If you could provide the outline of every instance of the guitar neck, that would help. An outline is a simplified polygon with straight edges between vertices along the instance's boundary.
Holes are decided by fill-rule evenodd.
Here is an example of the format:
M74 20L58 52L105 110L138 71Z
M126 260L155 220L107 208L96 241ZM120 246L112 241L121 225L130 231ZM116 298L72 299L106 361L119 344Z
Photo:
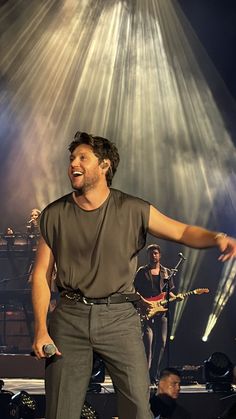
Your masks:
M181 294L184 298L195 293L195 291L193 290L191 291L189 291ZM162 306L166 305L168 301L167 300L166 298L165 300L161 300L160 303L161 307ZM175 301L177 298L177 296L173 297L170 297L169 302Z

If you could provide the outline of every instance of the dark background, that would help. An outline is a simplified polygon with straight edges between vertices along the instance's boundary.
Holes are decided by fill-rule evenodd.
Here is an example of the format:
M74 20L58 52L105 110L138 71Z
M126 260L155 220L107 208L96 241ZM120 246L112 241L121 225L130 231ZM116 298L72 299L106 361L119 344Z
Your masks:
M199 39L226 85L229 91L236 101L236 61L235 57L236 35L236 2L232 0L177 0Z

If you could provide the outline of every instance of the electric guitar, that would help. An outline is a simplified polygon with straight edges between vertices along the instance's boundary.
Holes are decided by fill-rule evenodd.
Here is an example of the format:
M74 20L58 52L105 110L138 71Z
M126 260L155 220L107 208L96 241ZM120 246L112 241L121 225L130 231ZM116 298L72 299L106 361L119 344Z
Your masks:
M146 319L150 319L151 318L157 314L164 311L165 310L163 308L167 305L166 292L164 292L156 296L148 298L145 298L141 296L141 300L145 303L151 303L151 306L147 306L146 309ZM169 299L169 302L177 301L181 301L188 296L193 295L200 295L205 293L209 293L209 289L207 288L197 288L199 289L192 290L184 293L180 293L175 296L171 296Z

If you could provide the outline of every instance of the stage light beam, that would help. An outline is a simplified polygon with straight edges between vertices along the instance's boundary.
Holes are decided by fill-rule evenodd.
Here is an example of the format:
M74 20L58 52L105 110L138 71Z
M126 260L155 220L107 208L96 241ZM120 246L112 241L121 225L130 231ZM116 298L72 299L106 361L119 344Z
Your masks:
M218 288L215 295L213 306L213 311L209 316L203 337L208 339L220 316L226 304L233 293L235 288L236 266L236 261L230 261L225 263L219 283Z

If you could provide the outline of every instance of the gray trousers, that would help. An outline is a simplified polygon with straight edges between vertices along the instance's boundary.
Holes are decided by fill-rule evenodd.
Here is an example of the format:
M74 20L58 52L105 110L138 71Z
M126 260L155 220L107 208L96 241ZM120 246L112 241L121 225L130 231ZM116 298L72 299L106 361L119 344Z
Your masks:
M79 419L85 398L91 375L93 363L93 350L97 352L103 360L110 375L117 394L119 419L149 419L153 418L149 405L149 380L147 362L142 337L139 317L132 303L89 305L62 298L51 316L49 327L50 335L59 349L62 353L61 357L54 356L47 361L46 370L46 419Z
M167 339L167 317L163 315L159 315L152 319L145 321L143 328L143 337L148 363L150 377L151 383L158 379L160 372Z

